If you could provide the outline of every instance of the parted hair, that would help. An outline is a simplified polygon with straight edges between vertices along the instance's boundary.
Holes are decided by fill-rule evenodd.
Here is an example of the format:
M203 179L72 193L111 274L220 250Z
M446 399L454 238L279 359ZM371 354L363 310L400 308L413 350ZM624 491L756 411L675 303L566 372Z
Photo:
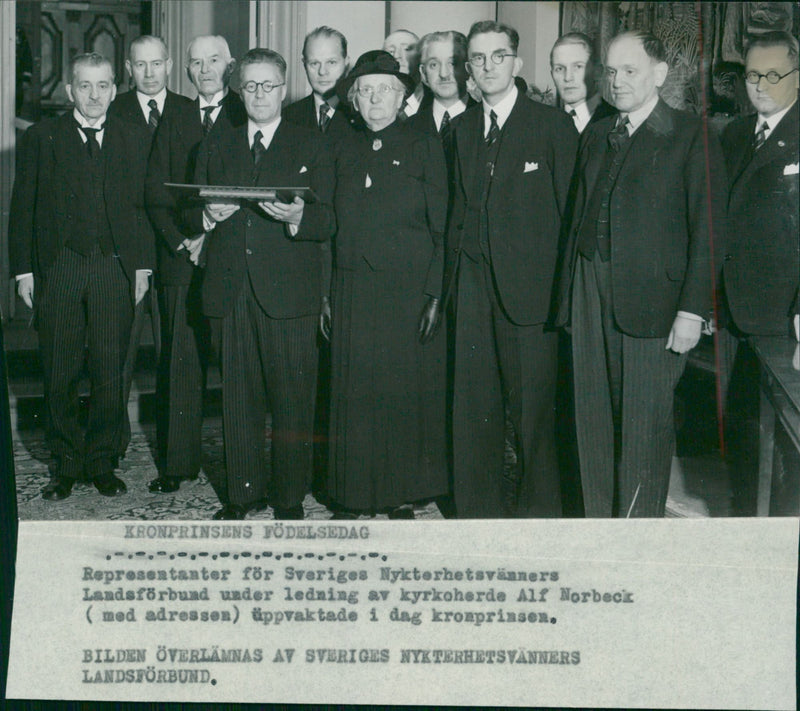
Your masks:
M111 68L112 79L116 78L113 65L111 61L97 52L90 52L77 55L70 60L68 76L70 77L70 82L74 81L75 71L78 66L98 66L107 65Z
M798 40L788 32L782 31L770 31L761 33L749 35L745 41L745 47L747 52L756 47L760 47L764 48L782 46L786 48L790 59L794 68L798 68Z
M348 47L346 37L339 31L326 25L322 25L314 29L305 36L302 52L302 58L305 63L307 56L307 47L309 42L317 37L334 38L340 42L342 57L345 58L348 56Z
M249 65L266 63L274 65L280 71L282 78L286 77L287 64L282 55L270 49L264 48L254 48L247 51L238 62L238 66L240 74L243 67Z
M519 35L516 29L506 24L488 20L475 22L471 27L467 36L467 40L468 44L475 35L489 33L502 33L508 36L512 50L516 53L519 45Z

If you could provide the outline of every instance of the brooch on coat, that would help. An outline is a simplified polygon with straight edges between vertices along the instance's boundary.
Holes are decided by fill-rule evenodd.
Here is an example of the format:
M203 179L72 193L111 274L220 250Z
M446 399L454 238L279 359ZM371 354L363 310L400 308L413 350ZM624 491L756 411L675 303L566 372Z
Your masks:
M377 151L381 149L382 147L382 143L381 139L377 138L373 140L372 147L373 151Z

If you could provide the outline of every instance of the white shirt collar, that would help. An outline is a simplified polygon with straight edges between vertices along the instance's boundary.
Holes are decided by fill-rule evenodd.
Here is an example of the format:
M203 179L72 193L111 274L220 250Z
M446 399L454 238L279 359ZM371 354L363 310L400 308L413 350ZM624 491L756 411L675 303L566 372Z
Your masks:
M497 117L498 128L502 129L515 104L518 93L517 87L513 85L510 92L500 101L492 107L484 100L483 102L483 111L485 115L484 135L487 135L490 125L490 112L494 111Z
M448 113L451 120L462 113L466 110L466 103L461 99L449 107L446 107L439 102L438 99L434 98L432 104L432 113L437 131L440 130L441 124L445 111Z
M199 107L201 110L205 107L213 105L219 107L221 102L227 94L227 88L219 92L214 95L211 101L207 101L202 95L198 95Z
M319 115L319 109L323 102L327 104L329 108L327 111L328 115L333 115L338 106L338 97L332 97L329 99L325 99L312 92L315 109L315 115Z
M160 115L164 115L163 114L167 91L165 87L156 95L152 96L144 94L136 90L136 96L146 121L149 120L150 110L148 104L150 100L154 99L157 105L157 109Z
M574 105L566 104L564 105L564 109L569 115L573 110L576 114L572 118L578 132L581 133L589 122L591 118L592 113L587 102L584 100Z
M767 118L758 113L755 129L756 134L761 126L766 120L768 127L766 133L766 138L771 133L796 102L796 99L794 102L784 109Z
M277 118L265 126L260 126L256 124L250 119L248 117L248 145L252 146L256 132L261 131L262 135L261 142L264 147L268 148L281 121L281 116L278 116Z
M103 115L92 127L85 117L79 113L77 109L73 109L73 117L81 127L94 128L100 129L95 135L98 145L102 146L107 115ZM83 131L79 130L78 132L84 144L88 139Z
M403 106L403 110L407 117L409 117L417 113L421 100L422 93L417 94L420 88L418 88L407 97Z
M630 136L642 125L653 111L659 100L658 94L657 94L641 107L634 111L627 114L629 123L628 126L628 132Z

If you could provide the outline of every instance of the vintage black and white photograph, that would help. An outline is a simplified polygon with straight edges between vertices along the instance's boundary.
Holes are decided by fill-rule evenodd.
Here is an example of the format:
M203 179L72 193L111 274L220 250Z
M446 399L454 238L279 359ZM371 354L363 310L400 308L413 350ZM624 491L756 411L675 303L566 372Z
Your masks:
M428 2L97 2L3 2L4 19L14 23L15 82L4 72L4 103L16 111L3 136L3 321L17 495L20 519L94 519L690 517L798 515L798 156L797 3ZM252 188L311 188L312 196L270 192L263 200ZM222 196L167 184L236 187Z
M329 522L347 527L377 521L461 521L513 519L719 519L800 516L800 121L798 117L800 6L797 2L497 2L339 0L0 0L0 291L4 478L13 522Z

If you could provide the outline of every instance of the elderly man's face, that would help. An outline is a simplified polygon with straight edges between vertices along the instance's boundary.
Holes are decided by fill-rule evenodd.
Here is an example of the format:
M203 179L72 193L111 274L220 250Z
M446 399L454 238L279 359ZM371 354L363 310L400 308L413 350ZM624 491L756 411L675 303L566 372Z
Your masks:
M104 63L96 66L85 64L79 64L75 67L71 83L66 85L66 91L69 98L74 104L79 113L91 123L105 115L110 104L116 95L116 88L113 78L113 72L110 64Z
M466 57L460 52L456 57L453 40L448 40L431 42L425 46L420 65L420 73L423 83L430 88L435 97L441 101L448 101L457 99L466 93L466 69L465 65Z
M279 116L281 112L281 104L286 94L286 88L284 78L277 66L271 63L263 62L255 64L247 64L241 67L240 76L242 89L241 94L248 116L256 123L262 125L270 122ZM257 84L253 93L245 89L249 81ZM264 82L273 87L268 93L263 87Z
M385 51L389 52L400 65L400 71L407 73L411 73L415 70L418 59L417 50L417 44L418 40L415 35L405 31L397 31L387 36L384 41L382 48Z
M586 82L586 72L590 57L586 47L580 44L564 44L555 48L552 53L551 74L560 98L567 104L574 105L586 100L589 92Z
M343 56L341 42L335 37L318 36L309 40L306 47L306 55L304 59L304 64L308 80L314 92L323 97L333 90L337 82L347 70L347 58Z
M796 71L792 72L794 68L787 48L782 46L764 47L755 46L749 51L746 59L745 72L756 72L764 76L769 72L776 72L779 76L783 76L776 85L769 83L765 76L760 77L756 84L746 83L747 94L751 102L758 112L765 117L769 117L790 106L796 98L800 81L800 72Z
M172 68L172 60L168 58L166 50L158 41L145 41L132 46L129 58L126 62L126 68L129 75L133 80L137 90L145 95L154 96L165 88L168 75Z
M200 94L209 99L224 89L229 77L228 66L234 61L230 56L224 45L212 37L203 37L194 41L191 46L188 59L188 72L191 81Z
M642 107L655 97L666 78L668 68L665 62L657 62L646 53L642 41L634 37L623 37L612 42L608 49L606 63L606 76L608 80L614 104L619 111L629 113Z

